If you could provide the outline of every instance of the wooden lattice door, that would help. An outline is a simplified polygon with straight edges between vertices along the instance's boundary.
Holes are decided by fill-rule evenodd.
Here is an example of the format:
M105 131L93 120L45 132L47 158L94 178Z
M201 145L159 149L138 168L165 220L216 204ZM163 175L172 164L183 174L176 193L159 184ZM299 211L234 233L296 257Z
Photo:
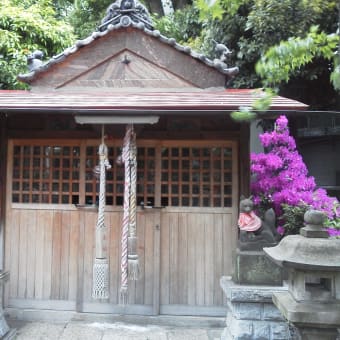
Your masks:
M221 141L161 141L137 139L138 152L137 191L138 208L137 213L138 247L141 264L141 279L130 284L129 307L122 310L119 304L120 241L124 184L123 170L114 162L121 151L121 141L108 141L109 158L113 167L107 174L105 223L108 228L107 244L110 267L110 298L108 303L94 301L91 296L92 286L92 270L94 255L94 232L96 221L97 182L93 175L93 168L97 163L97 141L23 140L10 140L9 147L10 160L8 166L6 241L5 257L6 267L11 273L11 282L7 290L9 305L16 306L24 305L28 299L31 306L64 308L87 312L123 312L145 314L218 314L223 302L219 281L220 277L232 273L231 255L236 243L236 218L238 190L237 143Z

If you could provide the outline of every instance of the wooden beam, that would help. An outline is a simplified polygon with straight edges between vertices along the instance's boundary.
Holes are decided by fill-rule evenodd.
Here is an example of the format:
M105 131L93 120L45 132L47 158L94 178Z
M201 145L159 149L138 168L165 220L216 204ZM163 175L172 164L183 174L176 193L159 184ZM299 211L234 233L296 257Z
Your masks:
M240 145L239 160L240 168L239 166L240 182L240 195L245 195L247 198L250 194L250 125L246 123L242 123L240 130Z

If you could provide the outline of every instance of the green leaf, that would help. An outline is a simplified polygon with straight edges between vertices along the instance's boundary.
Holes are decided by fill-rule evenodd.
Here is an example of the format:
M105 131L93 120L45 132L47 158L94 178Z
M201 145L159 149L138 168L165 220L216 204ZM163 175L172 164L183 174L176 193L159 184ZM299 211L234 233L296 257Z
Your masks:
M250 107L241 107L240 106L239 111L235 111L231 113L231 118L239 122L249 122L255 119L256 117L256 113L252 111Z

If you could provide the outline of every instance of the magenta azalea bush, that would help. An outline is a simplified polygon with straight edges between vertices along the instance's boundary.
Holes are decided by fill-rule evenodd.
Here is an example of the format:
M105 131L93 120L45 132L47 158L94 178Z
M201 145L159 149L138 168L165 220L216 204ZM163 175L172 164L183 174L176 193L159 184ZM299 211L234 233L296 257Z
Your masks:
M296 144L294 138L290 136L289 132L287 116L280 116L276 121L274 130L271 132L266 132L260 135L260 140L265 150L265 153L255 154L251 153L251 172L252 176L251 187L255 205L260 212L272 207L275 211L278 219L278 231L281 235L285 234L299 232L295 229L302 226L304 212L310 208L322 211L326 214L329 220L336 218L340 215L339 203L336 198L329 197L324 189L317 189L314 177L308 176L308 172L301 156L296 149Z

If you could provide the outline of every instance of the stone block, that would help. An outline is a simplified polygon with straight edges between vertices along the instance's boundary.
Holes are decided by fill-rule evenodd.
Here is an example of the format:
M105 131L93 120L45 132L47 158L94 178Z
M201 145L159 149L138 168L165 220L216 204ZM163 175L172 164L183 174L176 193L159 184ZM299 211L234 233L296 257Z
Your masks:
M285 286L281 286L253 285L243 285L236 283L228 276L221 277L220 284L222 289L226 296L226 300L232 302L242 302L247 303L251 302L272 303L272 294L275 292L285 292L289 289Z
M275 340L286 340L291 338L290 336L290 332L288 323L284 322L286 323L271 323L271 335L270 339Z
M234 275L233 280L238 283L243 284L266 285L281 285L283 276L281 268L267 257L263 251L240 251L238 248L236 252Z
M245 320L261 320L262 314L262 304L258 303L235 303L234 313L233 314L236 319Z
M314 328L306 328L302 327L298 329L298 333L301 338L301 339L316 340L321 340L319 339L326 340L338 340L340 335L336 328L332 329Z
M270 339L270 326L268 323L264 322L254 322L253 325L253 339L256 340L266 340Z
M338 328L340 324L340 302L334 301L328 304L316 302L301 303L295 301L289 292L273 293L273 302L289 322L298 325L303 325L309 327L319 327L324 329L329 328Z
M271 303L265 303L263 306L263 320L274 321L283 321L285 320L280 311Z
M253 323L248 321L242 320L234 320L230 323L229 327L229 331L232 337L232 339L243 340L253 340Z
M285 340L289 339L289 329L285 320L272 302L272 296L273 292L280 293L287 292L287 287L251 285L243 285L233 282L230 277L222 277L220 282L223 290L226 294L228 310L226 320L226 325L221 340Z

